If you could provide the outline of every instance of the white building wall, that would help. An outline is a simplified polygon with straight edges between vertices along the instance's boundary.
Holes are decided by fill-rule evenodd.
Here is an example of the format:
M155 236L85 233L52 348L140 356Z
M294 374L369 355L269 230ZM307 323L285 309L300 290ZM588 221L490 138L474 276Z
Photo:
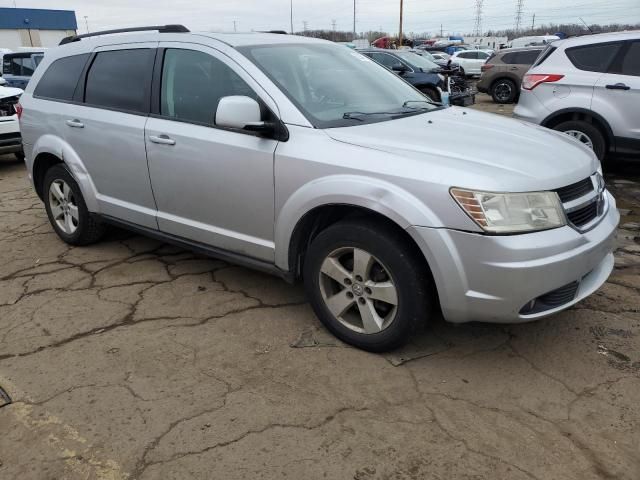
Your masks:
M22 29L6 30L2 29L0 32L0 48L7 48L16 51L21 47L53 47L58 45L61 39L67 36L75 34L74 30L30 30Z

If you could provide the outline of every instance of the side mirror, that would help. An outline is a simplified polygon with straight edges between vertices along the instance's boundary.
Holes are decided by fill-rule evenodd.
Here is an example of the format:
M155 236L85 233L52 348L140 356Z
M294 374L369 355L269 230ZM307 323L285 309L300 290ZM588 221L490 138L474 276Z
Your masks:
M392 71L398 72L402 73L407 71L408 69L404 64L400 63L396 64L395 63L392 67Z
M215 116L215 125L222 127L251 130L254 127L258 127L265 124L262 121L260 107L257 101L247 96L228 96L220 99Z

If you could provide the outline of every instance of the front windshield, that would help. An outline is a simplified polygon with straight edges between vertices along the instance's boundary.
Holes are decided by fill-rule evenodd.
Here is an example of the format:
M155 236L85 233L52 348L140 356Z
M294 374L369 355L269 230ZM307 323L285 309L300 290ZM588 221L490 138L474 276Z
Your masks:
M425 57L419 55L412 52L396 52L396 55L402 59L408 62L414 66L420 68L426 72L439 69L440 67L435 63L431 60Z
M338 45L326 44L280 44L242 47L238 49L266 74L279 87L310 121L317 128L348 126L387 120L435 109L440 106L429 102L423 95L390 71L361 54Z

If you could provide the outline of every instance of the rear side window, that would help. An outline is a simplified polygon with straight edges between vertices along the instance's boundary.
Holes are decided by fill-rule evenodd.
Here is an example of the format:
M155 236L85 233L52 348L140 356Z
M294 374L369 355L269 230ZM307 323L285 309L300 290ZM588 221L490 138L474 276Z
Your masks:
M533 66L537 66L541 64L549 58L557 49L558 48L553 46L549 46L545 49L544 49L535 62Z
M530 50L518 52L517 59L518 64L526 65L530 65L534 63L540 54L541 50Z
M62 58L55 61L50 65L37 85L34 92L34 96L58 100L68 101L72 100L75 89L85 64L89 57L89 54L78 55Z
M607 44L596 44L569 48L566 51L567 56L576 68L582 70L602 73L606 72L622 45L621 43L609 43Z
M144 113L148 111L148 102L152 69L155 50L149 49L132 49L130 50L118 50L101 52L97 54L88 72L85 89L85 103L92 105L127 111Z
M635 41L629 45L629 47L622 61L621 67L615 72L624 75L636 76L640 76L640 41Z

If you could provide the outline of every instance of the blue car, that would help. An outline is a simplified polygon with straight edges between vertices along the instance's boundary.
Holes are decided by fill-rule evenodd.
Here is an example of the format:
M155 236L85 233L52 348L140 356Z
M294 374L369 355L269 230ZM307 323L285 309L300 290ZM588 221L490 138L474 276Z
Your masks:
M393 71L426 95L435 102L441 102L441 91L448 91L451 105L468 106L475 102L475 96L472 90L467 86L464 75L459 75L457 67L452 69L450 65L440 66L426 57L414 52L403 50L369 49L358 50L373 60Z

